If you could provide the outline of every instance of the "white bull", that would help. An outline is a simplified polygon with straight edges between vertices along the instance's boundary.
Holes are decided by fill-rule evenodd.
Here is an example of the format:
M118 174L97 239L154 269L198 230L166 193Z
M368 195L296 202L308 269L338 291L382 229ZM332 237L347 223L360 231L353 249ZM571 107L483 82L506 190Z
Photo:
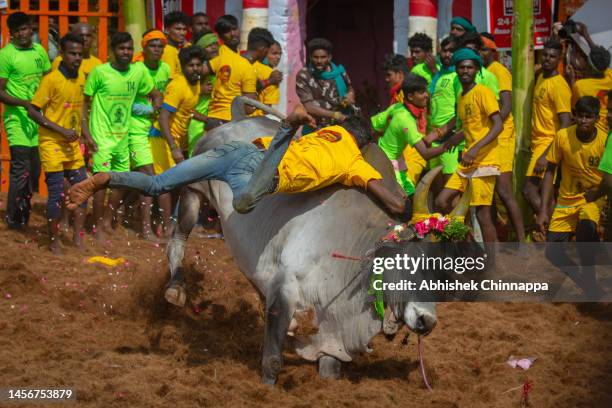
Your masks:
M295 333L295 350L303 358L319 362L320 376L334 379L339 375L341 362L350 362L357 354L369 351L368 343L381 331L383 322L376 314L367 291L367 278L360 269L360 262L332 257L333 252L360 258L387 232L388 224L396 222L363 190L334 186L310 193L286 195L282 194L265 197L251 213L244 216L233 211L232 192L226 183L217 181L205 181L189 185L181 192L178 227L167 249L171 279L166 296L173 304L180 298L184 303L184 289L177 283L186 240L197 220L202 200L208 200L218 212L226 241L239 268L265 298L265 334L262 367L263 382L273 384L281 370L283 343L287 334ZM250 141L258 137L275 134L279 122L266 118L250 118L226 124L208 133L197 146L196 152L200 153L231 140ZM414 331L421 334L430 332L436 324L435 304L411 302L406 303L390 302L391 310ZM397 188L390 163L376 145L370 145L366 156L385 176L387 187ZM310 316L317 332L300 335L301 316Z

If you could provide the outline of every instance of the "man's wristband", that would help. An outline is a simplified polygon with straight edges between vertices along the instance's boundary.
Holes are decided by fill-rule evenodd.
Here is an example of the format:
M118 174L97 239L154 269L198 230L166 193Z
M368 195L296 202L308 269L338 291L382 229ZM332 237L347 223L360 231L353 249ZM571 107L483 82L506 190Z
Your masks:
M337 121L341 120L342 116L343 115L339 112L335 111L332 114L332 118Z

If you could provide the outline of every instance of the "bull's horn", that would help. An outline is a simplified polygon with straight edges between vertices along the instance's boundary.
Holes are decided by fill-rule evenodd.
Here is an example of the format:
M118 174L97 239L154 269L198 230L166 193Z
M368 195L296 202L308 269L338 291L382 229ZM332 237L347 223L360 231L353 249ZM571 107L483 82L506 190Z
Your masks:
M437 166L429 171L422 177L417 186L414 194L413 205L413 214L419 214L424 215L431 214L428 201L429 195L429 191L432 183L435 178L440 172L442 170L442 166Z
M470 205L472 190L472 184L471 180L470 180L466 189L458 203L449 215L450 218L459 217L463 218L467 215Z

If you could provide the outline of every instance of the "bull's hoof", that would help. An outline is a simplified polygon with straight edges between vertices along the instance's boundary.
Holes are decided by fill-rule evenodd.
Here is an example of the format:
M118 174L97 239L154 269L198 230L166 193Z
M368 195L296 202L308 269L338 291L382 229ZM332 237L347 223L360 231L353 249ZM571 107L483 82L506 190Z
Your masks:
M329 356L323 356L318 360L319 364L319 374L321 379L330 380L334 380L339 379L341 370L341 362L337 359L333 357Z
M172 304L179 307L183 307L186 302L186 292L184 287L178 283L174 282L171 282L165 291L164 296L167 301Z

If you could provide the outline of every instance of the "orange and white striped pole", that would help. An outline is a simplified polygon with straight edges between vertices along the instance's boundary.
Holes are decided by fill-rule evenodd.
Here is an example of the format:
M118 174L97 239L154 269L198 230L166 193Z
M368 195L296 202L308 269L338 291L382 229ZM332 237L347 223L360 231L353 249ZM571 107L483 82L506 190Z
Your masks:
M268 28L268 0L243 0L243 9L241 25L241 35L240 50L246 50L247 44L248 34L252 28L259 27Z
M438 0L409 0L408 34L408 38L419 32L424 32L433 39L434 49L436 53L437 35Z

